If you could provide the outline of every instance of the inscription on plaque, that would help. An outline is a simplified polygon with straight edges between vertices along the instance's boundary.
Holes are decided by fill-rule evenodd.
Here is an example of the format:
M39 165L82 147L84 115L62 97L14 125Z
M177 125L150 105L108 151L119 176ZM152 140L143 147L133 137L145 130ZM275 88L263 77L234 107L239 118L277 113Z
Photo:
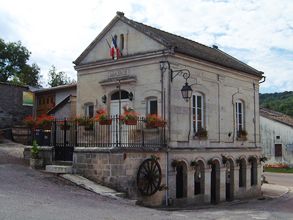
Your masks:
M108 73L108 78L110 79L114 79L124 77L129 76L129 69L120 69L118 70L112 71Z

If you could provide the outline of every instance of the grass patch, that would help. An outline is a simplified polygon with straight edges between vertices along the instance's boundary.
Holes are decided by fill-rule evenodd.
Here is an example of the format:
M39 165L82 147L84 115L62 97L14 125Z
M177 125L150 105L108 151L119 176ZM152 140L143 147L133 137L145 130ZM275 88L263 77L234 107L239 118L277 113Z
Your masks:
M269 172L284 173L293 173L293 168L264 168L264 172Z

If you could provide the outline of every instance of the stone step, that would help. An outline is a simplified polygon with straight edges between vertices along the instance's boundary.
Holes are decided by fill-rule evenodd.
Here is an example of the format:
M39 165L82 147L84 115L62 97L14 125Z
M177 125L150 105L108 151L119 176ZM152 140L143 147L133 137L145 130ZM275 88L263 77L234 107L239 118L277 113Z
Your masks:
M72 166L60 165L46 165L46 172L60 174L72 174Z
M53 161L53 165L57 165L68 166L72 166L73 162L71 161Z

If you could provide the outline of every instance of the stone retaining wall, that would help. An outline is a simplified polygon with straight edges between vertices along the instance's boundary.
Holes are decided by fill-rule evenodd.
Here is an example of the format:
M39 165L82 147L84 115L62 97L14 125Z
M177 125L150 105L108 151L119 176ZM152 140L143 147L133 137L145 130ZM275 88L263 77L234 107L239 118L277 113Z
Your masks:
M165 191L158 192L152 196L142 198L137 189L136 180L138 170L140 165L144 160L149 158L153 155L160 158L158 161L161 167L162 173L162 184L165 184L165 173L166 161L164 152L152 151L144 152L140 151L118 150L120 149L107 150L83 148L75 148L73 156L73 167L74 173L80 174L92 180L97 182L127 193L130 198L141 200L146 205L161 205L164 201Z

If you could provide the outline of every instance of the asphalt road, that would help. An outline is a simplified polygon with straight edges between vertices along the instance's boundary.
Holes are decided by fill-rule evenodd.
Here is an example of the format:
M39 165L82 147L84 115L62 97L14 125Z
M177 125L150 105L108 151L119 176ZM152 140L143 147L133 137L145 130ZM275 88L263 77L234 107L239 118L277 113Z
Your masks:
M292 187L293 189L293 173L286 174L284 173L279 173L265 172L264 174L268 183L279 185L290 187Z
M194 207L187 210L168 211L151 209L133 205L124 200L115 200L97 195L93 193L80 188L54 175L49 174L31 169L20 159L13 158L2 151L0 145L0 220L59 220L83 220L102 219L109 220L113 219L140 220L149 219L153 220L158 219L236 219L293 219L293 194L287 194L281 198L276 199L256 200L229 203L225 203L215 206L210 206L199 209Z

